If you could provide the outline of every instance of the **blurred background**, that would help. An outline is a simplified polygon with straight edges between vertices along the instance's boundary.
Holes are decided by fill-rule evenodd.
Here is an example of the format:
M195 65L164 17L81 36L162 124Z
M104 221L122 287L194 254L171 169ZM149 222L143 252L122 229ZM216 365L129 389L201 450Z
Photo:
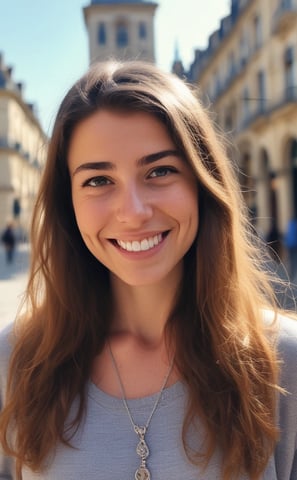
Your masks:
M152 0L93 0L16 0L12 2L0 0L0 227L1 235L0 264L0 324L13 319L21 293L25 287L30 252L29 235L31 214L46 156L47 144L58 105L73 82L84 73L90 63L111 57L148 60L198 86L202 100L209 110L226 143L228 154L235 166L255 232L266 244L271 257L272 267L281 277L297 284L297 0ZM291 301L296 290L291 286Z

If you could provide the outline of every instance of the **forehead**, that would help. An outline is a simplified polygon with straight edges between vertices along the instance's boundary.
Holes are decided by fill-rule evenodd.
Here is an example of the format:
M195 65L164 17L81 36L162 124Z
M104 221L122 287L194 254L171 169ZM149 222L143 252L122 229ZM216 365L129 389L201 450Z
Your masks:
M160 120L153 115L145 112L125 112L102 109L97 111L93 114L79 123L75 128L71 136L68 151L68 161L70 162L82 157L104 154L109 156L130 154L135 155L142 155L151 153L157 149L163 149L174 148L174 144L166 127Z
M127 111L112 109L99 109L89 116L78 123L74 129L72 136L78 131L84 130L85 134L87 130L91 133L95 131L97 134L102 131L102 135L108 133L116 133L119 129L126 132L139 126L139 129L143 125L151 130L159 130L168 133L167 128L161 120L151 113L140 111Z

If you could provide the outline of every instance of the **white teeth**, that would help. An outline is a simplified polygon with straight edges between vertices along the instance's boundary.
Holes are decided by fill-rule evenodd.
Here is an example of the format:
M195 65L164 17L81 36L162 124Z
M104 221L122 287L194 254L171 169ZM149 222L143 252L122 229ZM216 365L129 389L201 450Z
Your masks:
M130 251L138 252L141 251L146 251L150 249L159 244L162 240L162 235L160 232L160 234L144 239L140 241L125 242L121 240L117 240L118 245L125 250Z
M149 248L149 243L147 239L143 239L145 240L142 240L140 246L141 244L141 250L144 251L149 249L150 247Z
M154 242L153 238L150 238L148 239L149 247L150 248L154 247Z
M141 249L141 244L137 241L133 241L132 244L132 251L140 251Z
M153 237L154 245L157 245L161 242L162 238L162 234L159 234Z

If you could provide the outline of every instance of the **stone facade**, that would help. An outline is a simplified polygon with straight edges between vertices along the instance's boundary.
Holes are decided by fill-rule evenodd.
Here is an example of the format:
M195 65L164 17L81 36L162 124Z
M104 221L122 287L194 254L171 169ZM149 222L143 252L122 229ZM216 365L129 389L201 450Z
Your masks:
M228 142L230 154L239 167L239 173L245 198L248 205L256 227L265 238L274 230L284 234L289 219L297 214L297 0L232 0L230 15L221 20L219 29L210 36L207 49L195 51L195 59L188 73L189 80L198 84L206 103L214 113L214 118L218 125L229 137Z
M0 56L0 230L2 231L7 222L13 221L20 235L28 236L31 214L39 183L41 169L44 164L47 145L47 139L34 112L34 107L23 100L22 83L15 83L12 77L12 69L4 65L2 56Z
M90 2L92 3L83 9L85 22L88 33L89 41L89 53L90 63L105 60L109 58L137 60L155 61L154 41L154 15L157 7L157 3L150 1L136 0L132 1L110 0L99 0Z

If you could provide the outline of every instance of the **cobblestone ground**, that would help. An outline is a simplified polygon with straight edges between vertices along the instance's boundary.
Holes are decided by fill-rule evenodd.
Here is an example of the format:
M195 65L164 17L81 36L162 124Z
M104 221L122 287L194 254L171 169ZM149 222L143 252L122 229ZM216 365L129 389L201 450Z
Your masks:
M13 321L20 305L23 293L26 287L27 273L29 262L30 249L28 244L20 244L17 248L13 264L6 264L4 249L0 245L0 329L9 323ZM276 286L276 290L280 302L283 306L292 310L296 310L297 296L297 285L289 287ZM287 279L287 275L285 271L276 264L273 263L269 268L278 274L282 279Z

